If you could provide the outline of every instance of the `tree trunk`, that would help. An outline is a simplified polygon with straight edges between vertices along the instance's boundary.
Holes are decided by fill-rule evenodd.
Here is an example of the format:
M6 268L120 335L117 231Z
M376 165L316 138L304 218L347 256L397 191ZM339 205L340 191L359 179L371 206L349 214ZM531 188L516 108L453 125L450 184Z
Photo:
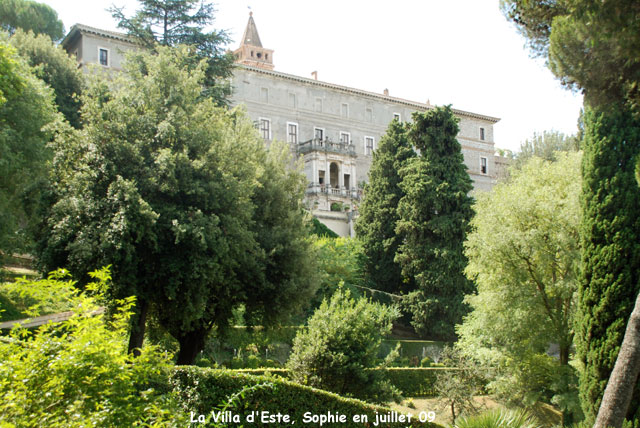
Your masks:
M205 340L208 332L207 330L203 328L187 332L177 338L180 346L176 364L179 365L193 365L198 354L204 347Z
M635 305L629 319L624 337L612 372L608 381L595 423L593 428L605 428L609 427L620 428L625 418L632 396L640 370L640 292L636 299Z
M455 406L454 402L451 402L450 408L451 407L452 420L452 424L455 424L456 416L455 410Z
M560 362L561 366L569 365L570 345L560 345L559 353L560 355ZM561 426L564 427L569 423L571 423L572 419L567 411L563 410L561 413Z
M146 320L148 312L149 304L146 299L139 299L136 312L132 318L131 323L131 327L130 338L128 346L128 352L133 354L135 358L140 355L140 350L143 345L146 324Z

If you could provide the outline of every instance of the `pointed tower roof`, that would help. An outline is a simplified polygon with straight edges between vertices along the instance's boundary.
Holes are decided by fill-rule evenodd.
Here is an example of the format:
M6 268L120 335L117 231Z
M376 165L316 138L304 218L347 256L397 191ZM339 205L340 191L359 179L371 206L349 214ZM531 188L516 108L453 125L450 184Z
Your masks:
M274 69L273 58L273 50L264 48L262 46L255 22L251 13L240 45L238 49L234 51L235 61L238 63L270 70Z
M253 18L253 12L250 12L249 20L245 29L244 34L242 40L242 44L258 47L262 47L262 46L257 29L255 22Z

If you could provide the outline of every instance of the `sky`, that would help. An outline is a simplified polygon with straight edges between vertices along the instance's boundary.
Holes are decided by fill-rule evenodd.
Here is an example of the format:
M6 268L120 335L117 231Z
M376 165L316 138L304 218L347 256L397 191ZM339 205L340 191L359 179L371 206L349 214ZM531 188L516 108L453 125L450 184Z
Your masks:
M522 141L546 130L556 130L570 135L576 132L582 96L565 89L544 65L544 60L531 58L524 39L499 11L499 0L406 0L384 1L360 0L219 0L214 2L217 13L213 28L226 30L232 40L228 49L237 48L252 10L263 47L274 50L273 59L277 71L311 78L312 71L318 71L318 80L380 93L388 89L391 96L438 105L451 104L453 108L501 118L494 128L495 147L517 150ZM75 22L117 32L117 24L105 9L114 4L119 7L124 6L127 14L132 15L139 4L134 0L40 0L55 9L68 31Z

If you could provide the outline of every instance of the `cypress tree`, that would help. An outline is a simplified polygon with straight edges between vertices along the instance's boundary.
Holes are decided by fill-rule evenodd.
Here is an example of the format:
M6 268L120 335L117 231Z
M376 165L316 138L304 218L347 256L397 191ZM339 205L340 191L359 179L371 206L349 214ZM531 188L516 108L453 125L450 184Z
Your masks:
M588 421L594 421L607 381L615 363L628 319L633 307L640 285L640 194L634 174L637 156L640 151L640 122L627 111L590 109L585 116L585 137L583 167L583 192L582 207L583 221L581 233L583 252L583 270L579 294L579 305L576 326L576 343L578 355L584 366L580 383L580 392L584 411ZM640 418L640 388L636 387L634 398L626 415L630 418Z
M364 265L366 278L373 288L393 293L402 291L401 267L394 259L400 243L395 231L397 222L399 218L397 210L398 204L403 195L399 185L401 180L398 172L408 159L416 156L408 140L406 126L395 119L389 126L386 134L381 140L378 148L373 155L373 160L369 176L369 183L366 188L366 196L360 208L360 215L355 227L357 235L362 240L365 257Z
M418 288L405 297L405 307L412 315L412 324L419 333L443 339L455 339L454 326L462 321L462 317L469 310L463 302L464 295L473 291L473 284L464 275L467 259L464 254L463 248L472 215L472 199L469 194L473 187L465 166L460 144L456 138L459 128L451 108L447 106L412 115L414 122L408 133L409 142L420 152L420 156L410 159L400 171L400 188L404 193L398 207L400 219L396 227L401 243L395 260L401 265L403 275L414 278Z

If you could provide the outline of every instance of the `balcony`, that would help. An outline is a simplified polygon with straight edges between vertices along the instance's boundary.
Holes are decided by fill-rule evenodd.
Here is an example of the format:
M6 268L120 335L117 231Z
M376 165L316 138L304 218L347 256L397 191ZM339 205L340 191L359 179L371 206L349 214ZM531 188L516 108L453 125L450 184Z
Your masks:
M299 143L297 149L298 154L304 154L316 151L341 154L356 157L355 145L350 142L348 143L342 142L336 143L327 138L323 139L314 139Z
M326 195L345 198L357 200L360 200L362 196L362 189L354 188L336 187L332 187L328 184L310 183L307 188L306 193L308 195Z

